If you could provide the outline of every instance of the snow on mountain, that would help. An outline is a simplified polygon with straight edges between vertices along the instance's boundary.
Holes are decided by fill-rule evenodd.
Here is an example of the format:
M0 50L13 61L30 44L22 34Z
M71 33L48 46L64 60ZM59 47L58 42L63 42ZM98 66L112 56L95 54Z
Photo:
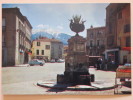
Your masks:
M62 42L63 42L64 45L67 45L68 44L67 40L68 42L68 39L72 38L70 37L72 36L64 33L60 33L56 34L57 33L53 34L54 33L50 34L52 33L42 32L38 32L33 34L32 33L31 39L34 40L37 38L39 38L41 36L42 37L46 37L52 39L50 38L54 38L60 40Z

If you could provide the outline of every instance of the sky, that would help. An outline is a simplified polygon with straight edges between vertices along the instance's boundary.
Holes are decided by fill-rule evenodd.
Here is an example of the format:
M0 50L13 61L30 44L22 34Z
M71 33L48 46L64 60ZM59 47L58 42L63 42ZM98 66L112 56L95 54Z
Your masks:
M77 15L81 15L81 18L87 21L83 24L85 25L85 29L83 32L79 33L82 36L86 37L88 27L89 29L91 25L94 27L98 27L105 26L106 12L106 7L110 4L106 3L86 3L64 4L52 4L48 3L50 4L4 4L3 3L2 8L12 8L16 7L20 8L20 13L21 11L22 15L27 17L33 28L32 30L32 34L37 33L35 32L41 31L48 32L53 34L54 33L58 34L59 33L65 33L73 36L75 33L70 30L69 26L70 22L69 20L72 19L72 16Z

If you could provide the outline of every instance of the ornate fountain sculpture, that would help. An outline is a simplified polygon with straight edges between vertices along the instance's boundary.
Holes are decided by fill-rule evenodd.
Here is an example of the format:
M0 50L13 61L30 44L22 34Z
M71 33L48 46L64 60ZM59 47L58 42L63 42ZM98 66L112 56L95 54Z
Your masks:
M73 19L70 20L70 29L75 32L76 32L76 35L78 35L78 33L84 31L85 27L84 26L84 22L86 21L81 20L81 16L75 15L77 16L73 16Z
M84 23L86 21L81 20L81 16L76 16L78 15L72 17L74 18L70 20L70 29L76 33L76 35L71 37L68 41L68 54L65 59L65 70L64 75L57 75L57 83L70 83L74 85L81 84L91 85L91 81L90 83L91 78L87 68L88 66L88 60L89 60L87 55L86 52L86 39L79 35L78 33L84 31L85 28Z

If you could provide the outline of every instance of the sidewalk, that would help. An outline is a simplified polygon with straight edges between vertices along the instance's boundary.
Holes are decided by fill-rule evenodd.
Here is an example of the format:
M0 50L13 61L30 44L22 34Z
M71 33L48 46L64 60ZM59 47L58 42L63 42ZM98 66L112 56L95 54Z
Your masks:
M15 65L15 67L28 67L30 65L28 64L18 64L20 65Z

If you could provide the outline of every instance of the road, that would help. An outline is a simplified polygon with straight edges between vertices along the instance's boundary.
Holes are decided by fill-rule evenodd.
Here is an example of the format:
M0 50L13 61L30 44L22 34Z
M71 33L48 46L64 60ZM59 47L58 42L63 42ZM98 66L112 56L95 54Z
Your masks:
M21 67L3 67L2 70L2 93L5 94L72 94L76 95L79 94L96 95L113 95L114 93L113 88L112 90L100 91L69 91L67 90L63 91L59 91L51 90L47 88L37 86L36 83L41 80L48 82L56 82L57 74L63 74L65 69L65 63L47 63L43 66L39 66ZM98 79L102 80L103 78L108 80L109 79L113 80L114 82L115 72L109 72L97 71L96 74L96 80Z
M42 79L47 81L47 80L51 81L56 80L57 73L58 74L63 74L64 72L64 65L65 67L64 63L47 63L43 66L38 66L40 65L35 66L25 67L3 67L2 70L3 75L2 76L2 84L14 83L21 82L33 81L42 80Z

